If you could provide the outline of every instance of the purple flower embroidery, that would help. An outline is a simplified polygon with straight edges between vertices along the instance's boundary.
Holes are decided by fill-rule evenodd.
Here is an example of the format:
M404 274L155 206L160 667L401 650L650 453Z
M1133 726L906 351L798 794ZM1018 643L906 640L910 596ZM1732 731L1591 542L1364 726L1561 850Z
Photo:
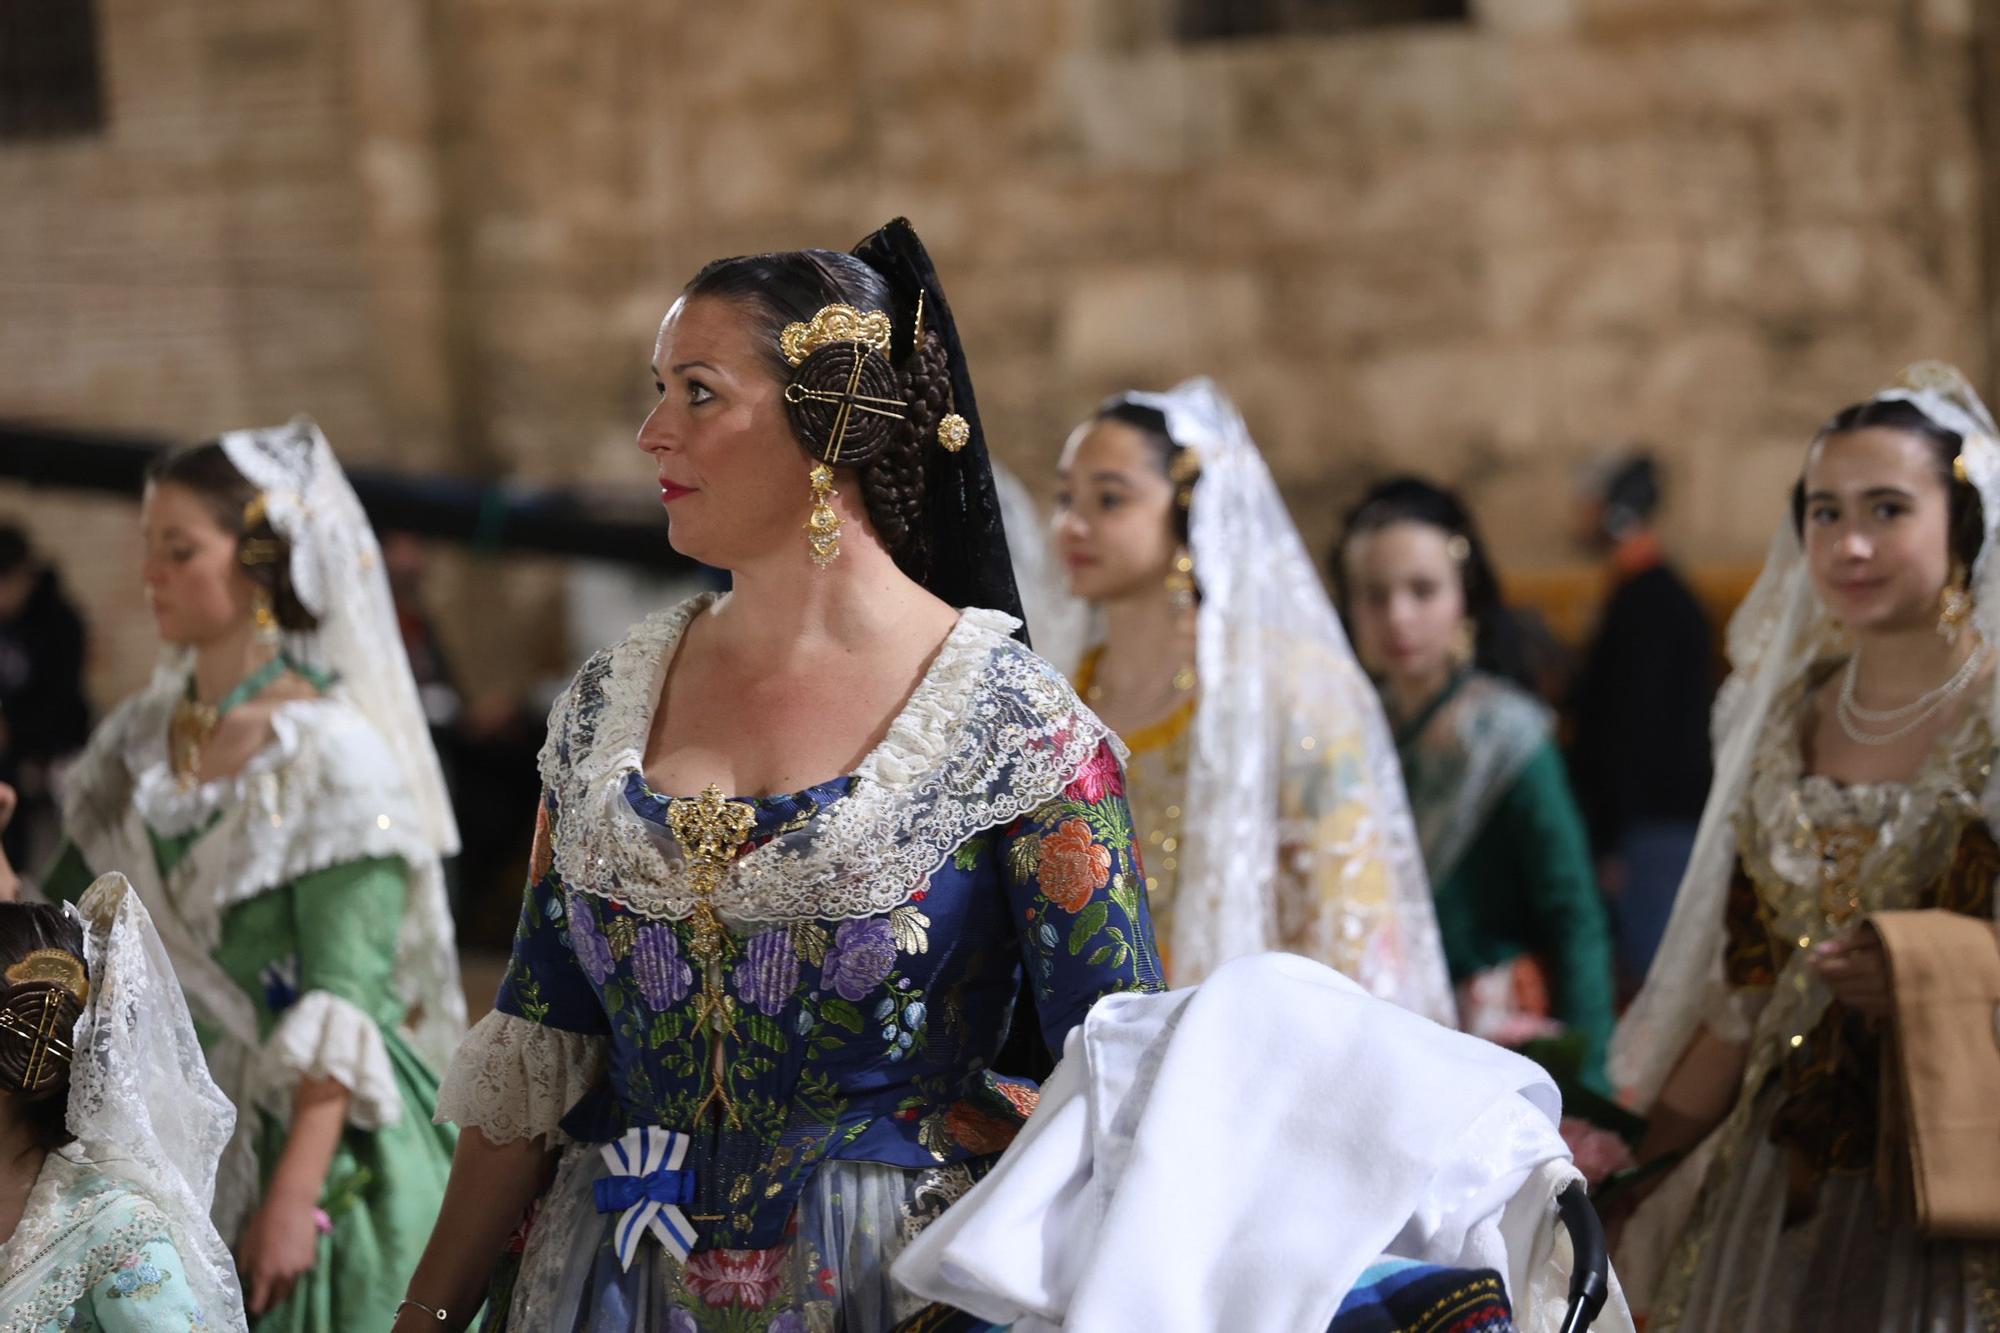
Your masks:
M776 1316L768 1326L768 1333L807 1333L807 1325L803 1314L797 1311L787 1311Z
M638 931L633 951L633 969L638 986L647 1005L658 1012L685 998L692 988L692 967L680 956L678 939L671 927L663 925L649 925Z
M887 919L850 920L840 926L823 960L822 989L831 989L850 1002L857 1002L883 983L895 963L896 949L891 923Z
M594 984L601 985L614 973L616 963L611 947L599 928L595 914L588 904L572 903L570 913L572 949L582 969Z
M670 1314L668 1320L668 1333L699 1333L698 1327L692 1315L684 1309L676 1308Z
M734 985L742 999L766 1016L775 1016L782 1011L798 983L799 965L789 929L762 932L747 941L744 960L734 971Z

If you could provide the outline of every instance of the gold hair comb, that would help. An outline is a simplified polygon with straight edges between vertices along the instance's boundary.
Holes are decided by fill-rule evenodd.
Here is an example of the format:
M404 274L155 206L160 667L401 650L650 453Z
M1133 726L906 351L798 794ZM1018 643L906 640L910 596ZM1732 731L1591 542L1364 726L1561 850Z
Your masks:
M33 951L6 969L4 976L7 984L16 985L32 982L54 983L69 991L80 1004L87 1003L90 992L90 985L82 962L69 952L58 948L44 948Z
M814 352L834 343L847 342L858 343L886 356L891 344L892 328L887 314L880 311L864 312L845 304L832 304L820 309L809 323L794 322L786 326L780 336L780 348L788 364L796 368Z

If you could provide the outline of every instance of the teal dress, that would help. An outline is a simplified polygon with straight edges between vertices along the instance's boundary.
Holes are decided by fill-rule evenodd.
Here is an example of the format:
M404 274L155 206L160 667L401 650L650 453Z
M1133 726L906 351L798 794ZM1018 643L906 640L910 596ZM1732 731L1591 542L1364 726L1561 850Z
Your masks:
M334 1078L352 1094L348 1116L319 1200L334 1226L319 1242L319 1259L285 1302L253 1323L258 1333L321 1333L380 1324L403 1294L443 1197L457 1131L432 1123L439 1076L414 1047L398 979L399 940L416 877L435 872L435 857L396 833L397 792L383 777L394 768L358 713L329 698L284 706L276 743L233 778L185 792L165 774L128 709L104 724L127 732L115 766L96 742L69 812L71 841L44 882L50 897L74 901L101 871L119 870L131 877L163 929L216 1081L238 1106L238 1133L219 1175L215 1221L232 1247L261 1198L286 1142L293 1093L306 1078ZM126 793L122 815L108 807L122 776ZM328 766L361 766L330 781ZM105 828L106 817L127 836L122 843Z
M1397 732L1398 751L1433 890L1446 957L1467 1029L1524 1046L1539 1033L1537 1020L1548 1020L1570 1035L1576 1068L1554 1072L1576 1075L1592 1091L1610 1093L1604 1062L1615 1018L1610 930L1583 826L1545 708L1525 692L1494 677L1466 671Z
M41 1170L16 1233L0 1247L0 1329L8 1333L226 1333L228 1312L201 1308L164 1215L149 1199L124 1187L78 1157L52 1152Z

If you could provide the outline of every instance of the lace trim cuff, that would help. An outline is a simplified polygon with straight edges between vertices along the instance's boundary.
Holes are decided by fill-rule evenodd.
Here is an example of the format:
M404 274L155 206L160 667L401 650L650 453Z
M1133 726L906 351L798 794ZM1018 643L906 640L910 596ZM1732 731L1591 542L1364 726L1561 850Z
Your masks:
M297 1085L304 1079L332 1079L347 1088L352 1095L347 1120L357 1128L372 1131L397 1124L402 1117L403 1103L380 1026L354 1004L325 991L311 991L286 1012L264 1044L259 1057L256 1087L258 1104L288 1122Z
M465 1128L476 1127L496 1144L543 1136L552 1148L569 1143L558 1122L599 1082L604 1066L606 1039L544 1026L509 1014L493 1012L474 1026L454 1057L440 1089L436 1120Z

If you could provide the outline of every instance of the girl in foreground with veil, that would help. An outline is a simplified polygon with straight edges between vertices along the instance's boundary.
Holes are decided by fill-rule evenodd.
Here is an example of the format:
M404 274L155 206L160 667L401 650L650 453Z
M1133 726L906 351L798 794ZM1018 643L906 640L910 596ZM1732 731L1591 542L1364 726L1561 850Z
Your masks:
M1652 1117L1641 1161L1664 1164L1692 1152L1629 1221L1619 1263L1629 1282L1651 1286L1650 1330L1893 1330L1930 1333L1991 1328L2000 1304L2000 1206L1992 1189L1953 1219L1914 1181L1933 1168L1991 1179L2000 1112L1975 1097L1965 1140L1935 1163L1915 1151L1924 1100L1899 1054L1939 1013L1918 981L1927 951L1908 942L1940 932L1965 948L1961 985L2000 972L1991 926L2000 861L2000 784L1992 781L2000 609L2000 449L1989 414L1956 370L1929 363L1911 368L1897 386L1835 415L1814 439L1763 573L1729 628L1734 673L1715 706L1716 778L1663 949L1614 1040L1612 1076ZM1972 1006L1979 1038L1930 1072L1963 1092L1995 1063L1991 1024L1998 987Z
M106 875L82 897L81 912L42 904L0 903L0 1139L7 1151L0 1198L0 1328L71 1333L227 1333L245 1326L231 1258L207 1216L217 1162L230 1134L235 1112L206 1073L192 1024L149 916L122 876Z
M238 1109L236 1131L217 1178L216 1228L235 1245L250 1311L260 1331L348 1330L381 1320L402 1290L442 1196L455 1134L432 1123L438 1075L462 1031L464 1011L439 859L456 849L456 829L401 641L378 546L357 498L319 429L303 417L282 428L237 433L161 456L151 470L142 511L147 596L169 651L151 685L112 712L78 761L64 815L70 844L42 886L51 897L75 899L98 871L124 872L150 910L200 1028L211 1074Z
M1076 671L1079 690L1131 746L1129 788L1161 950L1172 985L1190 985L1230 958L1277 948L1334 966L1377 995L1450 1025L1455 1014L1434 912L1392 745L1376 693L1355 658L1267 468L1236 409L1212 382L1198 378L1164 394L1131 393L1112 400L1072 436L1063 454L1055 537L1074 595L1096 604L1105 632Z

